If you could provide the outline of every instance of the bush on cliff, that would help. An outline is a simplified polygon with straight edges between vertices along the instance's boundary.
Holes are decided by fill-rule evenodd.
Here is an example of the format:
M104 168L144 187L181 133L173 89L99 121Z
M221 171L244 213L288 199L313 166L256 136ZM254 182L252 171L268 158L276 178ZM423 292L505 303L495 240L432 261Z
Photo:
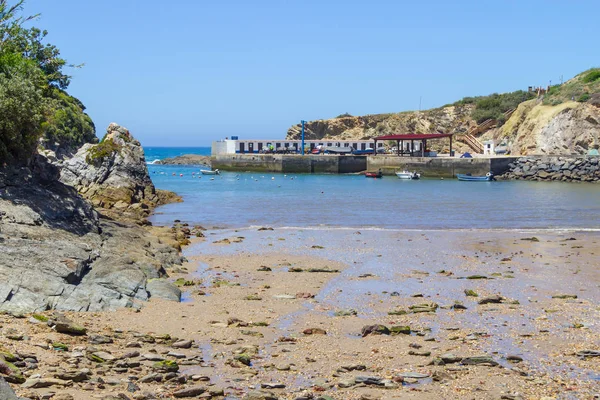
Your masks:
M38 139L42 132L42 123L48 110L48 103L43 95L42 82L44 77L33 63L15 54L0 54L0 166L16 164L27 161L35 151Z
M85 108L83 104L77 99L69 95L63 90L56 88L52 88L50 92L50 111L46 120L43 125L43 129L44 147L55 150L59 147L71 150L75 150L86 143L94 143L98 141L95 132L95 127L93 122L89 116L84 112Z
M475 108L472 112L471 117L479 123L481 123L489 119L494 119L499 121L505 121L504 113L515 108L522 102L532 99L535 95L531 93L520 90L518 91L500 94L495 93L491 95L477 98L474 99Z

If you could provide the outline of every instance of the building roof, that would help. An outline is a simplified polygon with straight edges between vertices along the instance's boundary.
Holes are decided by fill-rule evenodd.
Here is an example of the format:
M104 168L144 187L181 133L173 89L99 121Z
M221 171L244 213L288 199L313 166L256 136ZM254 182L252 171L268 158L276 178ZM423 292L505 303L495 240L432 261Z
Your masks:
M433 139L437 139L441 138L452 137L454 134L397 134L395 135L389 135L381 136L373 138L373 140L414 140Z

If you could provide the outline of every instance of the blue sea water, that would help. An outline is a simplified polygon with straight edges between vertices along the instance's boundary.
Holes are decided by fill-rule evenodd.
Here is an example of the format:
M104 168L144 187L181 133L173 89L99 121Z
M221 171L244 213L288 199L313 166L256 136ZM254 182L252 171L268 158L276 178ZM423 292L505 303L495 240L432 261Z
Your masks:
M176 219L195 224L235 228L263 225L278 227L309 227L398 229L600 229L600 185L595 184L511 181L487 182L462 182L452 179L423 179L419 181L406 181L387 176L382 179L369 179L359 175L328 175L257 173L235 173L225 172L215 177L199 175L200 166L181 166L149 165L150 174L157 188L174 191L183 197L184 202L159 207L151 219L154 224L169 225ZM147 161L182 154L210 154L210 148L146 148Z

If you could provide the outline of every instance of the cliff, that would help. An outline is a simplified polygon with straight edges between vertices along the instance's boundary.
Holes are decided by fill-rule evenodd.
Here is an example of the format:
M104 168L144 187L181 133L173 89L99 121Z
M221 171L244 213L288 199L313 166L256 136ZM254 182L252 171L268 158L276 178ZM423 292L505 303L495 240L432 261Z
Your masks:
M305 139L337 139L341 140L368 139L383 135L403 133L455 133L455 147L459 151L477 152L463 139L465 133L471 133L480 143L493 138L497 144L505 143L513 155L549 154L559 155L586 154L591 149L600 147L600 69L591 69L580 74L563 84L550 87L548 91L541 90L539 96L534 93L521 91L477 97L465 98L453 104L431 110L360 116L342 116L331 119L311 121L305 124ZM287 139L300 139L301 124L288 128ZM431 141L432 150L448 151L446 141Z
M84 145L72 160L51 162L41 155L34 156L28 167L11 167L0 169L0 311L20 313L51 309L81 311L109 310L121 307L140 307L142 301L157 297L179 301L181 292L166 280L168 268L179 265L184 261L177 249L181 240L168 228L147 228L138 225L152 208L163 200L150 181L141 147L127 130L112 123L102 143L96 146Z
M430 133L443 132L464 133L478 124L470 117L473 109L473 104L461 104L417 112L407 112L384 114L378 114L362 116L344 116L332 119L311 121L305 124L305 139L313 139L363 140L383 135L403 133ZM288 131L286 139L301 139L301 124L292 126Z

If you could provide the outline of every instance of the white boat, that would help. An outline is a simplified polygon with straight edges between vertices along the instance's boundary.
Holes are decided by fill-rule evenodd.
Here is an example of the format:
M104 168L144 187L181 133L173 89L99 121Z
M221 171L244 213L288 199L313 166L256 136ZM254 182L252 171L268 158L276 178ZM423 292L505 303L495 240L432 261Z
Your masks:
M216 170L200 170L201 174L206 175L219 175L220 173L218 169L214 169Z
M415 172L410 172L405 170L400 172L396 172L396 176L400 179L415 180L420 179L420 174L419 174Z

